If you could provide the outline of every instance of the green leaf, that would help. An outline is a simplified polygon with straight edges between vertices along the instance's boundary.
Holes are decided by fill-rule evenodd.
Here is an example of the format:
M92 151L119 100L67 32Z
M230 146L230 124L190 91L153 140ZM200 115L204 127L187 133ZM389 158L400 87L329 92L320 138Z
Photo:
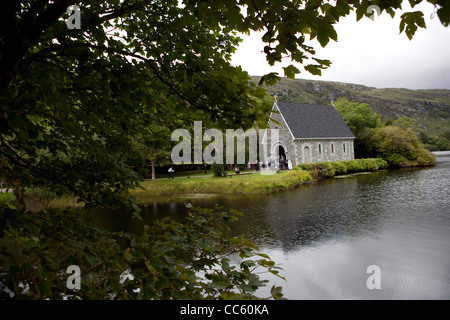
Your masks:
M271 293L272 297L276 300L279 300L283 298L282 288L278 286L273 286L271 289Z
M270 258L267 254L261 253L257 253L257 255L266 259L270 259Z
M300 73L300 70L296 67L294 65L290 65L287 67L283 67L285 76L291 79L294 79L296 74Z
M126 260L130 262L133 260L133 256L130 252L126 251L125 251L123 255Z
M423 13L419 11L414 11L416 12L410 12L404 13L401 17L400 28L400 32L401 34L404 30L410 41L413 37L418 28L419 27L426 28L426 26L424 18Z
M450 23L450 6L447 4L446 6L442 6L437 10L437 14L442 24L446 27L448 27Z
M337 35L334 31L334 34L333 34L327 26L324 26L320 25L317 34L317 39L322 47L325 47L328 43L330 39L335 34L337 38Z
M145 265L148 271L152 274L157 274L157 270L149 263L150 262L146 260L145 263Z
M321 68L320 70L321 66L319 65L308 65L304 67L307 71L314 75L321 75Z
M323 59L313 58L313 60L314 60L320 64L321 65L328 67L331 65L331 61L329 60Z
M269 73L261 77L260 82L259 80L259 85L266 84L264 85L271 86L275 84L281 79L278 77L278 73L274 72Z

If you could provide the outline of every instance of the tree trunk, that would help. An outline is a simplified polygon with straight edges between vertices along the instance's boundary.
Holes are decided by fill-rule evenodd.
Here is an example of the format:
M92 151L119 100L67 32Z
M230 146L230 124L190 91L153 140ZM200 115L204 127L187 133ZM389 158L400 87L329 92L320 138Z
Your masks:
M155 165L155 161L151 161L152 171L152 180L156 180Z

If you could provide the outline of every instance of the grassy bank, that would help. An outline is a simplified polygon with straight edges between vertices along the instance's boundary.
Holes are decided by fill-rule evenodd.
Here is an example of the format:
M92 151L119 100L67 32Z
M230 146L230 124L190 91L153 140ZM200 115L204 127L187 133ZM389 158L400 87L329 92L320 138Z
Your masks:
M295 167L290 171L283 171L277 174L271 175L262 175L256 172L249 176L233 177L232 179L225 177L193 177L189 179L161 180L143 182L143 190L135 190L131 193L142 201L153 200L157 197L168 197L180 195L211 194L246 194L269 193L278 192L291 189L316 180L324 178L330 178L335 176L361 172L370 172L388 168L387 162L381 159L356 159L356 160L302 164Z
M283 171L277 174L271 175L266 175L256 172L251 175L235 176L231 179L227 177L215 177L166 180L147 181L142 184L144 190L133 190L132 194L140 200L144 201L148 199L154 200L156 196L170 196L186 194L244 194L267 193L277 192L294 188L304 183L310 182L312 179L310 173L302 170L293 170L291 171Z
M15 200L15 197L13 193L11 192L7 193L0 193L0 203L7 202L7 201L11 201Z
M250 175L235 176L231 179L227 177L218 177L199 175L193 175L189 178L165 179L146 181L142 183L142 189L131 190L130 193L141 202L152 202L156 199L168 199L182 195L196 196L206 194L258 194L279 192L295 188L306 183L310 183L323 178L331 178L335 176L363 172L370 172L387 168L387 162L381 159L357 159L355 160L301 164L290 170L271 175L263 175L259 172L254 172ZM43 201L45 207L75 207L83 204L76 202L76 198L70 196L58 197L52 193L32 189L29 193ZM14 194L0 194L0 202L14 199Z
M83 207L84 203L77 202L77 198L72 195L67 195L59 196L52 192L50 192L36 188L37 189L28 189L23 193L33 196L41 201L45 208L64 208ZM0 203L13 202L17 199L16 198L12 191L8 193L0 193Z

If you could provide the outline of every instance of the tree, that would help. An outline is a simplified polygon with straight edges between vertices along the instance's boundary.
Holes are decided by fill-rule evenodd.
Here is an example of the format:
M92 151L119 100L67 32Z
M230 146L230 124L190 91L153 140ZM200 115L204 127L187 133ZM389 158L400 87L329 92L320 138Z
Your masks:
M351 101L345 98L342 98L335 101L334 106L355 136L354 144L355 148L355 158L363 158L370 157L370 152L368 149L368 140L374 129L380 127L382 124L380 115L372 111L368 104Z
M387 161L389 165L398 167L411 166L426 166L435 164L435 157L427 150L423 146L422 142L417 137L411 129L406 129L396 126L386 126L374 129L369 141L369 146L376 156L380 157Z
M429 141L429 137L424 131L420 131L422 132L419 132L418 137L422 142L422 143L427 144Z
M443 131L442 136L443 137L447 139L448 140L450 140L450 130L448 129L447 129Z
M377 113L372 111L369 105L365 103L359 103L354 101L350 101L345 98L339 98L334 104L335 108L340 114L355 136L359 136L363 134L367 129L371 129L376 128L381 126L381 116Z
M3 173L20 182L21 188L37 186L61 193L69 191L88 204L115 206L130 205L130 199L126 197L127 190L139 185L139 177L126 161L134 137L151 125L161 125L170 129L177 120L204 119L219 126L249 125L271 107L263 104L264 90L250 83L248 75L238 68L232 67L226 60L238 42L235 37L193 17L190 12L179 7L177 1L152 2L144 1L124 6L118 1L103 3L93 1L80 3L83 26L81 30L69 30L62 17L68 5L75 1L37 2L24 3L9 1L3 12L7 28L3 28L0 67L0 86L3 112L0 116L1 150L0 158L4 159ZM12 21L15 16L20 16L20 24Z
M154 181L156 178L156 165L165 165L169 163L168 159L170 158L172 144L170 138L170 131L165 127L153 125L142 129L142 132L134 136L133 138L136 149L136 153L132 160L137 166L145 171L148 165L146 161L150 161L151 171L151 176Z
M435 144L439 149L441 151L446 151L450 149L450 140L447 139L443 137L439 137L441 138L438 138Z
M414 123L414 119L411 118L406 116L401 116L403 117L398 117L393 123L394 126L398 126L404 129L406 129L411 128L411 127Z

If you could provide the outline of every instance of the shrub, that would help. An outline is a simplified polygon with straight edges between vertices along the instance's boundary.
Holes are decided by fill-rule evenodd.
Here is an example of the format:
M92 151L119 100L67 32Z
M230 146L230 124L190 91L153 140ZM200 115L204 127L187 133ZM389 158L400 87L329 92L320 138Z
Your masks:
M432 154L426 150L420 150L417 160L417 165L420 166L429 166L434 165L436 161L436 157Z
M347 169L347 173L351 173L363 171L363 169L359 161L355 160L348 160L350 161L346 161Z
M223 176L225 171L224 170L224 165L220 164L218 164L215 162L211 165L211 169L216 177L221 177Z
M435 162L434 156L429 153L423 146L422 142L417 137L412 130L393 126L385 126L374 130L372 137L370 139L370 146L378 155L380 157L388 161L389 165L397 167L424 165L433 165Z
M371 158L367 159L360 159L329 162L310 163L306 164L300 164L294 167L294 171L298 171L305 170L310 172L312 177L316 179L333 177L336 175L341 175L349 173L361 172L366 171L374 171L388 167L388 163L384 160L380 158ZM424 154L423 163L430 159L427 159Z
M370 159L374 165L375 166L374 171L376 170L385 169L388 167L388 163L384 160L380 158L373 158L375 159Z
M315 178L323 178L332 177L335 175L336 171L332 163L333 162L319 162L317 163L299 164L296 168L303 170L310 171L311 175Z
M333 165L335 170L335 174L338 175L346 174L348 169L347 170L347 165L346 163L342 161L337 161L339 162L333 162Z

